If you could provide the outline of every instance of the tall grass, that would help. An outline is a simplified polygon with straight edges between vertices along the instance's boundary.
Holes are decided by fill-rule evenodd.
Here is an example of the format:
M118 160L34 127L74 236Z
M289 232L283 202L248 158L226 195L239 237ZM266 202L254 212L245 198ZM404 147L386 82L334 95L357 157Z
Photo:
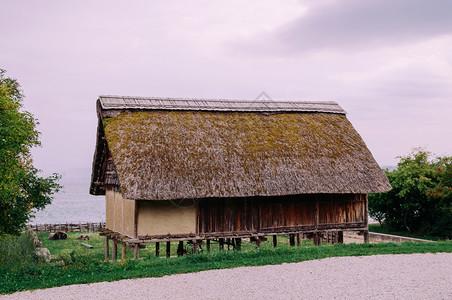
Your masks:
M35 246L34 248L33 241L34 237L32 233L27 231L18 236L8 235L4 235L0 236L0 267L27 265L36 263Z

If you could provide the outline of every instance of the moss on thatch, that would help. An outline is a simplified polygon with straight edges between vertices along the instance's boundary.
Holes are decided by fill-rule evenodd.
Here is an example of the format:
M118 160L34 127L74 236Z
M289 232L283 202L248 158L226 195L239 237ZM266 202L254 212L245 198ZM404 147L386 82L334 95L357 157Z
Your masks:
M313 193L358 193L363 194L387 191L391 188L388 181L357 132L343 114L317 113L273 113L178 111L152 111L124 112L104 122L106 139L116 167L124 198L135 199L162 200L193 198L267 196Z

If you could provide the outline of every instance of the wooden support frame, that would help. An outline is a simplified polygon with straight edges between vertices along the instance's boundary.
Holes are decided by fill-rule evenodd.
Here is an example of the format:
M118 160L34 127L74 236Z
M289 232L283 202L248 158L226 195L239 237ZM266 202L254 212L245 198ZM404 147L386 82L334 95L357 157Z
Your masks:
M167 241L169 242L166 242L166 257L169 258L170 258L171 254L171 242Z
M219 249L220 251L224 250L224 238L219 238Z
M301 233L297 233L296 236L296 242L297 246L301 246Z
M272 237L273 241L273 247L275 247L276 249L277 245L277 235L273 235Z
M206 240L206 248L207 252L210 252L211 250L210 246L212 245L210 245L211 241L210 240Z

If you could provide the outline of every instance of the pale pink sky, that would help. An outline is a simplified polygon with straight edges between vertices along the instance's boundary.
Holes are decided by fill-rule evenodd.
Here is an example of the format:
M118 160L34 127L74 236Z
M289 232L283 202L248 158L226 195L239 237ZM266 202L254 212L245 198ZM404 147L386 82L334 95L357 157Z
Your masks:
M22 1L0 0L0 68L7 69L7 76L18 79L26 96L25 107L39 119L43 147L34 150L35 165L48 173L76 168L91 168L97 124L94 100L100 95L155 96L162 97L255 99L264 89L273 99L296 100L332 100L338 102L348 113L349 118L381 165L395 165L397 156L409 153L413 147L422 146L439 155L452 153L452 0L394 0L226 1Z

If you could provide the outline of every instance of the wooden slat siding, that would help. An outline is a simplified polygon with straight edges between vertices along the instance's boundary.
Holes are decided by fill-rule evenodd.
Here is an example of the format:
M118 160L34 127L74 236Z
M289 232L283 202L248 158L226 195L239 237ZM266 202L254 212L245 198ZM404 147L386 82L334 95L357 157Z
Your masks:
M311 195L300 195L276 197L235 198L231 199L210 199L201 201L199 205L198 226L198 235L205 236L218 236L224 233L240 235L258 233L273 233L290 232L303 230L324 229L360 228L365 226L366 217L366 195L342 194L315 194Z
M199 207L199 224L198 229L200 234L219 232L245 232L250 233L257 232L258 228L258 218L257 199L207 199L200 202Z
M335 224L360 223L365 223L364 213L365 205L365 199L360 195L343 194L343 195L322 196L319 200L319 219L318 223L320 225L330 224L333 228Z
M260 213L259 217L260 221L260 231L266 231L277 229L305 226L313 226L315 223L315 201L311 198L313 197L297 195L297 196L262 198L259 209Z

